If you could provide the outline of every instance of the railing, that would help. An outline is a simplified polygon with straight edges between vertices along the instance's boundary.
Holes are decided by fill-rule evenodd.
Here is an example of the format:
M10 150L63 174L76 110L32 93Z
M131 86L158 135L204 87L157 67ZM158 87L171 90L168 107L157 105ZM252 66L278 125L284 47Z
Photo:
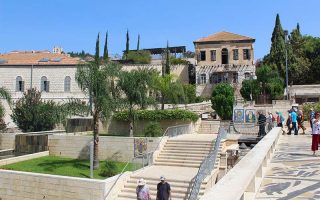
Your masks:
M193 179L193 183L192 187L188 200L197 200L201 185L203 181L206 177L210 175L215 166L216 161L220 147L221 142L224 137L225 139L226 133L226 131L222 128L220 128L219 133L216 139L214 147L210 152L203 162L201 164L197 174Z
M271 129L268 129L269 122L260 122L260 121L253 123L235 123L231 121L229 122L221 122L221 126L223 126L228 133L234 134L253 135L253 136L258 135L259 131L259 126L261 125L265 125L265 130L267 134ZM274 126L273 122L271 122L271 128L275 127Z
M120 178L128 167L130 163L134 163L133 171L143 168L147 166L152 165L153 157L154 152L158 150L159 150L161 142L162 142L164 137L175 137L184 134L190 134L192 130L192 128L190 124L183 124L185 125L181 125L168 127L162 136L156 147L153 151L147 152L140 155L136 156L126 163L125 167L122 170L113 184L107 193L104 199L107 200L107 198L119 180Z

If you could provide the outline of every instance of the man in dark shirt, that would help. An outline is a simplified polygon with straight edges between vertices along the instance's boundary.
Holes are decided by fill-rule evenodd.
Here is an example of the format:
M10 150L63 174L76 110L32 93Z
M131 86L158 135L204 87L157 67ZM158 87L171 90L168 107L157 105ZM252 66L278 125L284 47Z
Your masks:
M266 118L264 114L260 111L258 112L259 116L258 119L259 131L258 136L260 137L264 137L266 134L265 128Z
M165 181L165 177L163 176L161 176L160 179L161 182L157 184L157 195L156 200L171 200L171 189L170 184Z

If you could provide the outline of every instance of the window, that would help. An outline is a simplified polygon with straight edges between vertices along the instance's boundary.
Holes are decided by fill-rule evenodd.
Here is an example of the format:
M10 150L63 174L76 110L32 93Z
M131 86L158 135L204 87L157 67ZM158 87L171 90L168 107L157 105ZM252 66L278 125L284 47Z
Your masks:
M221 52L222 65L223 64L228 64L228 58L229 60L228 54L228 50L229 49L223 48Z
M233 73L233 83L238 83L238 74L237 73Z
M201 74L200 77L200 84L206 84L207 80L206 82L206 74Z
M22 81L22 77L21 76L17 76L16 79L16 92L24 92L24 81Z
M250 60L251 57L250 53L250 49L243 49L243 60Z
M211 57L211 61L216 61L216 50L211 50L210 53Z
M218 82L218 74L214 73L212 73L210 77L210 83L213 84L217 84Z
M248 80L251 78L251 74L248 72L247 72L243 75L245 75L245 79Z
M206 51L200 51L200 61L205 61L206 59Z
M48 82L47 77L43 76L41 79L41 92L46 91L44 92L49 92L49 80Z
M64 92L70 92L71 84L71 78L68 76L66 76L64 80Z
M239 58L238 53L238 49L233 49L233 60L238 60Z

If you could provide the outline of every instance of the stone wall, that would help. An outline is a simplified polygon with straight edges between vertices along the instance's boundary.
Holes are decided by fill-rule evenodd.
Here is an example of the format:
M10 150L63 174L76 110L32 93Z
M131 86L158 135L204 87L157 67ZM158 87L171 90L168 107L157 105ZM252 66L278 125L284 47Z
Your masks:
M0 149L14 149L15 147L15 135L17 134L11 133L0 133Z
M0 200L15 200L19 199L30 200L38 200L42 199L49 200L103 200L106 193L106 181L98 180L94 180L82 178L78 178L61 176L49 175L34 173L23 172L4 170L0 170Z
M49 147L50 155L63 156L72 158L89 159L89 145L92 140L93 136L77 136L55 135L49 135ZM103 136L99 136L99 160L105 160L112 157L112 156L117 155L118 161L126 162L130 160L134 157L134 137L121 137ZM147 138L147 152L154 151L158 144L161 138Z

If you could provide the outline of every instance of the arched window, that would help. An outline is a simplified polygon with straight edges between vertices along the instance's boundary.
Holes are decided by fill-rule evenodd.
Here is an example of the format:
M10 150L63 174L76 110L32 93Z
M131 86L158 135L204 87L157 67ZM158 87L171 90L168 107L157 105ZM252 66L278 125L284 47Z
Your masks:
M224 48L223 48L221 52L221 56L222 64L228 64L228 59L229 61L228 54L228 49Z
M42 76L44 77L41 77L41 92L46 91L44 92L49 92L49 81L48 81L46 76Z
M64 80L64 92L70 92L71 84L71 78L68 76L66 76Z
M16 92L24 92L24 81L22 81L22 77L21 76L17 76L16 79Z

